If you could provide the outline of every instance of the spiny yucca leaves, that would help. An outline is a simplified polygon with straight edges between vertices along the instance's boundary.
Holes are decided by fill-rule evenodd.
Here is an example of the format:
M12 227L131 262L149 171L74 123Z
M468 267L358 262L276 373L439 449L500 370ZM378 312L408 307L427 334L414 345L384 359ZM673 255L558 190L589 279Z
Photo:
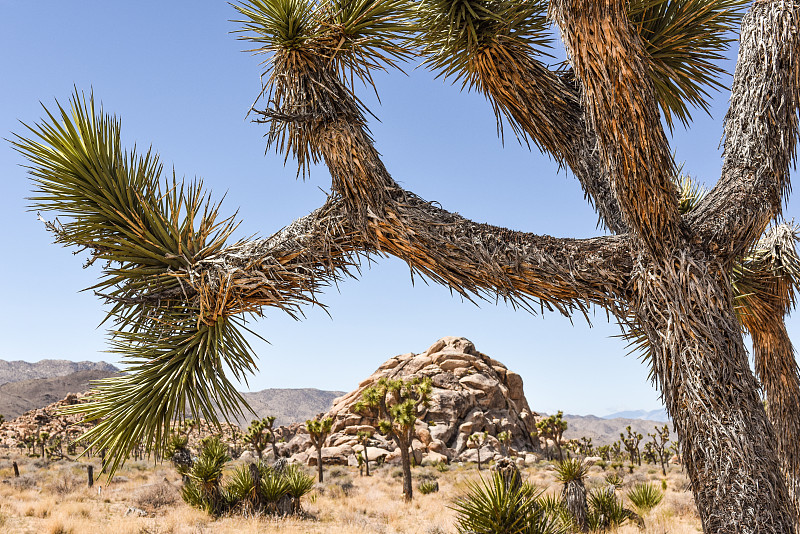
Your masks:
M566 459L555 464L555 474L558 481L565 484L575 481L583 481L588 473L588 464L578 459Z
M717 63L724 59L724 53L736 37L735 31L746 8L751 3L747 0L631 0L629 10L630 20L636 27L651 61L652 77L665 121L672 128L676 118L685 125L691 121L690 107L698 107L707 112L709 104L709 90L723 88L720 78L726 71Z
M425 59L425 64L444 77L462 81L463 86L473 88L478 81L474 62L479 53L500 41L506 46L528 48L533 55L541 55L549 45L551 37L547 30L547 2L540 0L524 0L520 1L504 0L423 0L416 5L419 30L418 44Z
M30 137L16 136L13 146L29 160L28 170L37 187L32 209L57 212L62 219L48 225L60 243L91 250L92 259L106 262L100 282L93 287L112 305L106 319L116 324L111 333L111 351L121 355L129 373L97 382L87 403L67 408L67 413L80 414L96 425L84 436L94 447L106 449L110 477L138 442L147 443L148 450L163 453L168 444L171 424L189 414L219 425L215 407L219 407L227 419L247 404L225 375L226 367L240 380L255 369L250 348L241 331L246 329L242 319L230 316L227 302L215 290L195 285L188 275L194 265L220 251L237 225L232 218L217 222L219 205L211 205L199 182L185 186L174 178L162 186L162 167L152 150L142 156L122 150L119 121L96 109L93 97L86 98L76 91L66 108L58 104L55 113L45 109L47 120L27 129ZM187 290L197 296L188 302L185 298ZM169 290L179 294L169 298Z
M553 511L545 509L541 500L541 491L529 484L507 484L500 474L495 473L488 479L467 482L467 491L465 495L457 499L451 507L456 515L456 525L458 533L487 534L503 533L508 534L558 534L567 532L567 528L558 519Z
M383 69L387 66L397 66L396 60L408 58L409 52L404 44L411 30L409 2L402 0L246 0L233 6L245 18L240 21L242 38L258 46L250 52L279 54L294 51L305 52L310 57L321 57L334 64L344 75L344 79L355 77L371 84L370 69ZM273 57L264 62L267 66L265 77L273 76L273 67L279 64ZM278 76L287 76L287 72L279 72ZM299 55L296 60L303 61Z
M314 3L307 0L249 0L232 6L246 19L234 21L242 25L242 32L248 32L246 39L258 44L259 48L252 51L259 52L271 52L301 49L320 32L319 21L316 11L318 6Z
M354 93L355 79L374 87L370 71L398 65L396 61L407 56L406 35L410 28L407 13L407 3L397 0L246 0L235 7L246 19L242 20L241 39L253 42L256 46L251 52L270 54L264 64L263 89L256 100L264 99L266 109L256 111L270 127L267 137L267 147L273 146L288 159L291 155L298 161L298 175L305 175L310 165L320 161L318 126L343 117L365 124L364 115L366 109Z
M640 483L635 485L632 489L627 492L627 496L640 515L644 515L657 506L663 499L664 493L652 483Z

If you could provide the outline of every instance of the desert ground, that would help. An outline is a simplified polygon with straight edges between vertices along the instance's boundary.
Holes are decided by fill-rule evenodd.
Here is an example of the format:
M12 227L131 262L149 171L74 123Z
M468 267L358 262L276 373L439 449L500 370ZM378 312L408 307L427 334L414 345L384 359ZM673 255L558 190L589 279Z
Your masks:
M456 498L464 494L469 482L489 473L486 469L479 473L475 464L414 468L415 492L413 502L405 503L401 497L401 469L393 465L375 466L370 477L360 476L356 467L333 466L325 468L325 479L303 500L303 518L245 517L214 517L186 505L180 497L181 477L169 463L129 462L109 481L101 474L91 489L87 482L87 465L92 464L99 473L99 460L63 460L48 462L19 455L8 455L0 458L0 532L27 534L76 534L101 532L113 534L288 533L405 533L436 534L457 532L455 512L450 508ZM645 531L632 523L611 532L634 532L682 534L702 531L686 478L679 466L671 466L666 478L654 465L644 465L631 472L624 470L624 486L618 493L624 497L627 488L638 482L651 481L662 487L665 480L667 488L662 502L645 516ZM522 476L546 492L559 493L561 486L555 479L552 463L541 461L521 469ZM588 489L605 485L605 476L612 470L592 465L586 483ZM423 495L416 489L418 482L436 478L440 491ZM14 477L12 461L19 465L20 477Z

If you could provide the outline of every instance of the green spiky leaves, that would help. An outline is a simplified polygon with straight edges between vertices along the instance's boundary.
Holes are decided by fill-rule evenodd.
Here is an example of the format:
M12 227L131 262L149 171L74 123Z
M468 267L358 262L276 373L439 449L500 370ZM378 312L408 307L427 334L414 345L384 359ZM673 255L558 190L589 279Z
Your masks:
M710 90L724 88L720 78L726 71L717 63L724 59L724 53L736 37L735 31L747 6L751 3L746 0L631 0L629 15L644 42L645 48L651 60L652 76L659 102L665 120L671 129L676 119L686 126L691 120L690 107L697 107L708 113Z
M312 61L321 58L337 67L347 78L353 76L371 84L370 69L396 65L396 60L407 58L408 52L403 43L407 40L411 29L409 3L403 0L246 0L233 6L245 19L236 22L242 23L242 39L252 42L258 47L251 52L281 54L298 52L294 59L299 62ZM267 61L267 77L271 76L276 65L280 67L280 60L274 58Z
M546 16L547 2L540 0L513 1L509 0L422 0L416 8L420 32L419 46L425 59L425 64L445 78L453 78L470 87L476 83L475 73L477 68L475 62L482 52L501 42L503 46L530 49L533 55L543 55L551 40ZM494 59L502 62L503 57Z
M114 472L138 443L145 443L148 451L163 452L168 445L171 424L188 416L218 424L217 409L226 417L240 413L244 400L224 374L230 369L238 380L254 370L252 352L242 332L246 329L243 318L234 316L224 288L210 287L196 275L195 266L221 251L237 223L231 218L218 221L219 205L211 204L200 182L185 185L173 176L169 182L162 181L162 165L151 150L142 156L121 149L119 121L96 110L93 98L86 99L76 91L66 109L58 104L56 114L46 110L46 121L28 129L28 137L16 136L13 145L30 162L28 170L36 186L32 209L57 212L61 218L48 225L60 243L90 250L90 263L100 259L105 265L100 282L93 287L111 307L106 319L115 325L110 334L111 352L121 355L127 374L97 382L87 403L68 407L67 412L81 414L96 425L84 436L96 449L107 449L110 475Z

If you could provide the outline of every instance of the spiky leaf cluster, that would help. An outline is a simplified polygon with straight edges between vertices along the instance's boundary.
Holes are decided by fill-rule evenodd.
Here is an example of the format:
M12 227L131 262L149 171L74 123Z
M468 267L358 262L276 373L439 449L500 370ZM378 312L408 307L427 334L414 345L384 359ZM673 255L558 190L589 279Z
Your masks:
M504 478L498 473L494 473L490 478L467 482L467 489L465 494L457 499L451 508L456 513L456 528L459 533L486 534L504 533L513 534L559 534L568 532L567 526L559 520L558 514L546 509L541 499L542 492L529 484L507 484Z
M645 515L658 505L664 497L664 493L652 483L639 483L627 492L627 497L632 503L639 515Z
M735 30L738 26L746 8L751 3L746 0L631 0L629 10L629 16L643 41L651 62L652 78L664 119L671 128L677 119L686 126L691 120L690 107L696 107L708 112L710 90L723 88L724 84L720 80L725 71L719 63L724 59L724 53L736 38Z
M544 55L552 39L548 31L547 12L547 2L541 0L501 1L483 0L422 0L416 8L420 33L418 40L420 50L425 58L425 64L440 76L462 82L464 86L472 88L479 82L476 63L483 52L491 50L498 45L523 50L534 57ZM500 57L494 59L501 62L504 58Z
M16 136L13 145L29 161L28 170L37 186L32 209L59 212L60 218L48 224L59 243L91 251L90 263L99 260L106 264L100 281L93 288L112 306L105 319L115 324L110 333L111 352L121 355L127 374L97 381L87 403L65 408L66 413L84 414L86 422L99 422L83 437L94 447L107 450L110 476L137 443L145 443L148 451L164 452L172 421L189 415L218 425L217 408L227 417L239 413L246 403L225 375L225 367L241 380L254 369L253 356L241 330L246 330L240 308L226 298L226 288L211 286L189 276L194 266L221 251L237 224L233 218L218 220L220 204L212 204L199 181L187 184L174 177L165 180L158 156L149 150L143 155L121 148L119 121L96 108L93 98L74 93L67 108L58 105L54 114L45 108L47 120L28 128L28 137Z
M217 516L228 513L236 513L248 515L257 514L299 513L301 509L301 499L313 489L314 483L313 478L305 474L299 466L290 465L281 470L277 470L260 461L256 464L247 464L238 466L224 478L217 477L207 491L192 480L183 489L184 500L192 506ZM278 505L286 496L292 500L291 510L282 510Z
M417 415L418 407L429 405L432 388L432 380L428 377L423 378L415 377L409 380L398 379L392 380L382 377L376 384L365 389L362 393L362 398L354 405L353 410L357 413L370 416L378 419L378 430L382 434L410 441L409 434L413 430Z

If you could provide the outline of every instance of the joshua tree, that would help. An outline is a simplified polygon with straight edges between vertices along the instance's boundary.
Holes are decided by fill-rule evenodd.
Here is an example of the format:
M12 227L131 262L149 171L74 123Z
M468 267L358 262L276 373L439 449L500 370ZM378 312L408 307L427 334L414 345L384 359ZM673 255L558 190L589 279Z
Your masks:
M563 420L563 412L558 410L557 414L548 417L536 423L536 425L540 435L546 439L550 439L554 442L557 449L560 461L563 461L562 442L563 433L568 429L568 423Z
M268 55L259 119L268 125L267 143L297 160L300 172L323 160L333 180L326 204L266 239L225 244L236 224L233 219L217 220L218 206L206 203L201 183L165 185L155 152L142 156L121 147L119 123L76 94L69 111L60 109L12 143L26 156L37 188L33 207L61 215L48 225L59 243L83 247L108 266L95 289L109 304L114 348L129 362L130 372L97 385L92 402L68 409L98 423L86 436L100 448L109 447L112 473L139 439L159 451L165 446L170 423L189 407L194 416L216 422L215 406L234 414L242 398L221 370L227 367L237 376L253 371L253 358L242 333L244 316L271 305L296 315L300 304L315 302L321 286L336 281L366 254L391 254L407 262L411 269L464 295L502 298L523 306L585 316L593 305L605 309L631 334L644 340L652 376L674 421L704 529L710 532L793 532L795 523L791 502L800 503L800 381L782 316L793 306L798 271L793 228L778 224L796 152L800 98L800 8L794 0L757 0L733 0L462 0L430 0L414 3L397 0L244 0L236 6L243 20L243 38ZM475 223L403 189L388 173L368 131L366 110L353 92L355 78L371 83L373 69L389 69L417 53L435 71L485 95L499 118L573 172L611 235L581 240L543 236ZM707 196L694 202L680 186L665 127L691 123L690 107L708 108L707 91L720 85L720 60L741 20L740 48L724 130L721 178ZM549 23L559 28L568 59L551 70L543 52L550 39ZM750 370L741 332L752 334L756 374ZM759 400L757 376L769 400L769 414ZM736 296L754 312L737 316Z
M630 425L626 427L627 436L620 432L620 438L630 456L631 470L633 469L634 464L641 465L641 457L639 447L640 443L643 438L643 434L632 431L632 427Z
M369 466L368 449L367 449L373 435L371 431L358 431L357 434L358 441L363 447L363 460L365 467L366 472L366 476L370 476Z
M655 427L655 433L647 433L651 440L649 443L653 452L654 459L660 463L663 476L666 476L666 464L669 458L669 453L670 433L667 425L665 425L661 428Z
M416 378L406 381L401 379L391 380L382 377L376 384L365 389L362 393L362 398L354 406L354 411L379 420L378 431L392 439L400 451L403 476L403 496L408 502L413 496L411 473L410 449L414 435L418 409L422 406L427 406L432 388L431 378L426 377L422 379Z
M511 431L504 431L497 433L496 437L501 446L504 456L509 456L509 444L511 436Z
M269 416L258 420L253 420L250 425L246 434L243 439L246 444L253 448L259 458L261 458L264 450L271 442L273 450L274 458L278 457L275 440L275 436L272 428L275 420L275 416Z
M322 449L327 438L331 431L333 420L329 417L321 419L307 420L305 424L317 453L318 481L323 483Z
M569 459L558 462L555 467L556 469L556 479L563 484L562 493L562 501L565 507L569 512L578 530L583 531L587 531L587 496L584 481L588 473L588 466L582 461L578 459Z
M475 433L469 436L468 441L469 446L476 449L477 453L477 458L478 468L479 472L482 468L480 452L480 448L485 444L488 436L488 431L483 431L485 432Z

